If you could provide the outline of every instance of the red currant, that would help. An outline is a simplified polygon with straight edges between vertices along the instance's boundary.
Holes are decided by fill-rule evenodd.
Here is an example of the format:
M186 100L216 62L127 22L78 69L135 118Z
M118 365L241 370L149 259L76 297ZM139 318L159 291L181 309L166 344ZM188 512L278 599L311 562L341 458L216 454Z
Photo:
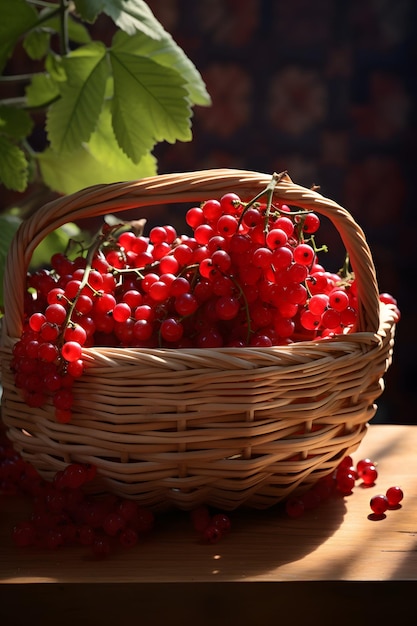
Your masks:
M374 484L378 476L377 468L373 465L366 465L362 470L361 472L357 471L364 484L369 486Z
M388 500L386 496L382 494L377 494L371 498L370 502L370 506L373 512L374 513L379 516L385 513L389 506Z
M398 506L403 499L404 495L402 490L400 487L396 486L391 486L393 487L388 488L386 492L386 496L388 501L388 504L390 508L394 508Z

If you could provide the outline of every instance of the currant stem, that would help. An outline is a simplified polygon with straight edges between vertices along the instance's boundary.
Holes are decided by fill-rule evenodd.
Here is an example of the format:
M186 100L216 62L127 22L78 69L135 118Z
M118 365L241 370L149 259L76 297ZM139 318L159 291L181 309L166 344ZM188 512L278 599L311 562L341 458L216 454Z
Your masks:
M350 258L348 252L346 252L345 258L342 267L339 271L341 278L348 278L351 273L350 268Z
M273 194L276 186L284 176L287 172L285 171L278 174L276 173L273 174L270 181L265 189L264 189L248 202L243 210L238 222L240 226L240 224L246 211L251 207L261 198L266 194L268 194L268 198L269 208L270 209L272 202Z
M58 336L57 345L61 345L62 343L65 330L69 325L78 300L84 288L88 283L89 275L92 269L92 263L95 255L103 244L103 242L107 240L116 228L112 228L106 235L101 230L95 239L93 243L88 250L86 260L86 266L77 292L70 305L59 337Z
M318 247L316 245L314 236L311 236L309 240L310 243L313 249L315 254L319 253L320 252L328 252L328 248L327 245L323 244L322 246Z

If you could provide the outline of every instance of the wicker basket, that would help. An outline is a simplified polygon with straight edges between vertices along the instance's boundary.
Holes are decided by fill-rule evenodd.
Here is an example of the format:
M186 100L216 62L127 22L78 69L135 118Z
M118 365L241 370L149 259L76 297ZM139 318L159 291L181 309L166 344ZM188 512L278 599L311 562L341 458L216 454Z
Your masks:
M139 181L96 186L49 203L22 225L10 247L5 274L5 313L2 330L2 417L15 448L48 479L71 462L95 463L98 474L91 488L135 499L157 511L173 507L188 510L203 503L230 510L242 505L258 509L270 507L295 491L305 489L335 468L343 456L356 450L376 409L374 402L383 390L382 378L391 362L396 315L392 307L380 303L373 261L362 230L346 210L316 192L297 185L286 176L276 185L276 197L302 208L311 209L331 219L347 250L358 281L359 316L358 332L326 340L299 342L285 347L167 350L96 347L83 350L88 369L75 385L76 403L70 424L56 423L52 406L28 408L15 386L9 367L13 345L21 333L26 272L34 249L49 232L65 223L118 211L159 204L199 201L234 191L247 200L266 187L271 176L254 172L222 169L157 176Z

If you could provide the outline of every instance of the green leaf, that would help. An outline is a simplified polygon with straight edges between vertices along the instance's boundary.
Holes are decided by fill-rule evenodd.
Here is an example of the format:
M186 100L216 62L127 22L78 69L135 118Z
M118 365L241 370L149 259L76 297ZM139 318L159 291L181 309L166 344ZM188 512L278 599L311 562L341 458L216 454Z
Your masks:
M131 35L139 31L154 39L159 39L163 30L162 26L153 14L147 3L142 0L75 0L75 5L78 12L83 19L91 23L95 21L99 13L103 12L109 16L119 28Z
M150 59L138 57L124 50L122 46L117 46L110 51L114 82L114 93L112 107L113 126L118 143L128 156L136 162L158 142L165 141L173 143L177 140L186 141L191 140L191 110L187 92L182 78L176 71L161 65Z
M24 110L9 106L0 106L0 132L10 137L18 140L26 137L31 133L33 126L33 121L29 114Z
M23 42L23 46L26 52L31 59L35 60L39 60L43 58L47 53L49 49L50 36L50 32L42 28L31 30L25 38Z
M206 106L211 104L211 100L201 76L197 69L181 48L175 42L168 32L163 31L161 38L157 41L151 39L142 33L137 33L131 37L120 31L115 34L113 41L113 46L116 50L121 47L123 51L135 56L140 56L149 58L164 66L175 70L180 74L183 79L189 95L191 102L198 105Z
M93 154L97 154L98 146L104 145L102 137L93 142L93 150L91 152L88 145L75 151L69 155L64 156L56 153L50 148L37 155L39 166L44 182L53 190L63 194L69 194L89 186L96 184L110 183L128 180L135 180L156 174L156 161L153 155L149 154L143 156L139 163L133 164L130 160L124 161L122 157L119 162L114 155L110 164L106 162L103 155L98 159Z
M68 34L69 40L75 43L80 44L86 44L91 41L91 37L88 30L82 23L77 20L69 13L68 20Z
M81 18L83 20L90 23L94 23L98 16L100 12L102 12L105 0L74 0L74 2L77 12Z
M86 27L69 12L67 24L68 32L68 37L70 41L79 44L86 44L91 41L91 37ZM57 33L59 33L61 28L60 19L58 16L54 16L44 22L43 21L43 26L53 30ZM40 16L44 15L44 11L41 11Z
M57 82L66 82L67 78L63 62L63 58L53 53L47 55L45 62L45 69L51 77L51 78Z
M118 27L130 35L134 35L137 31L141 31L153 39L159 39L163 31L163 27L154 16L147 3L142 0L104 0L103 12L110 16Z
M49 74L41 73L33 75L31 82L26 89L26 94L27 106L33 108L44 107L52 102L59 97L60 94L59 89L56 83Z
M68 81L60 83L61 98L51 106L48 112L46 126L49 140L53 149L58 153L75 151L83 142L87 141L95 127L102 106L108 73L108 67L105 56L106 52L104 44L100 42L94 42L79 48L63 59L64 66Z
M9 56L13 49L15 44L21 35L22 35L35 25L38 19L38 14L36 10L30 6L26 0L0 0L0 72L2 72Z
M2 213L4 214L0 214L0 276L4 277L7 253L13 238L22 221L18 216ZM0 280L0 307L2 310L4 305L3 292L3 280Z
M3 136L0 136L0 181L6 188L21 192L26 189L28 181L28 163L23 151Z
M142 159L139 164L134 163L125 153L120 147L115 136L112 125L112 120L110 104L107 102L99 118L97 126L86 147L91 155L98 161L105 165L108 172L112 172L112 177L114 181L119 180L128 180L140 177L139 165L143 168L144 164Z

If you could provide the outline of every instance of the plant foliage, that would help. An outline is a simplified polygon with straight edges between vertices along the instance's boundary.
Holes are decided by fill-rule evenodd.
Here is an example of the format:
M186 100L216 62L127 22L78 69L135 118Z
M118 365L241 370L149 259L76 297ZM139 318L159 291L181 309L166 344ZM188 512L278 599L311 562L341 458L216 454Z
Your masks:
M68 194L94 184L136 179L157 174L157 162L152 151L158 142L191 141L192 106L209 106L210 98L200 74L192 62L155 17L144 0L0 0L0 87L12 88L12 96L0 98L0 185L13 192L25 192L24 201L31 183L38 183L56 193ZM7 250L19 224L24 216L16 201L11 209L4 208L0 220L0 318L3 301L2 280ZM94 37L94 23L102 15L109 17L112 36L110 46ZM59 230L50 235L35 256L38 262L50 255L50 247L60 246L65 238ZM15 54L20 60L23 53L29 72L13 76ZM46 138L39 147L39 137Z
M158 142L191 141L192 106L210 104L210 99L200 74L191 61L154 16L147 3L142 0L58 0L49 2L30 0L0 0L0 70L5 73L0 80L10 83L13 79L26 81L24 95L0 100L0 183L10 190L24 191L35 175L56 193L69 193L90 184L135 178L156 173L156 161L151 153ZM31 74L13 77L7 71L9 59L20 44L36 70ZM110 45L94 39L92 25L102 13L114 21L114 34ZM39 125L40 111L46 139L43 149L31 147L31 137L35 124Z

